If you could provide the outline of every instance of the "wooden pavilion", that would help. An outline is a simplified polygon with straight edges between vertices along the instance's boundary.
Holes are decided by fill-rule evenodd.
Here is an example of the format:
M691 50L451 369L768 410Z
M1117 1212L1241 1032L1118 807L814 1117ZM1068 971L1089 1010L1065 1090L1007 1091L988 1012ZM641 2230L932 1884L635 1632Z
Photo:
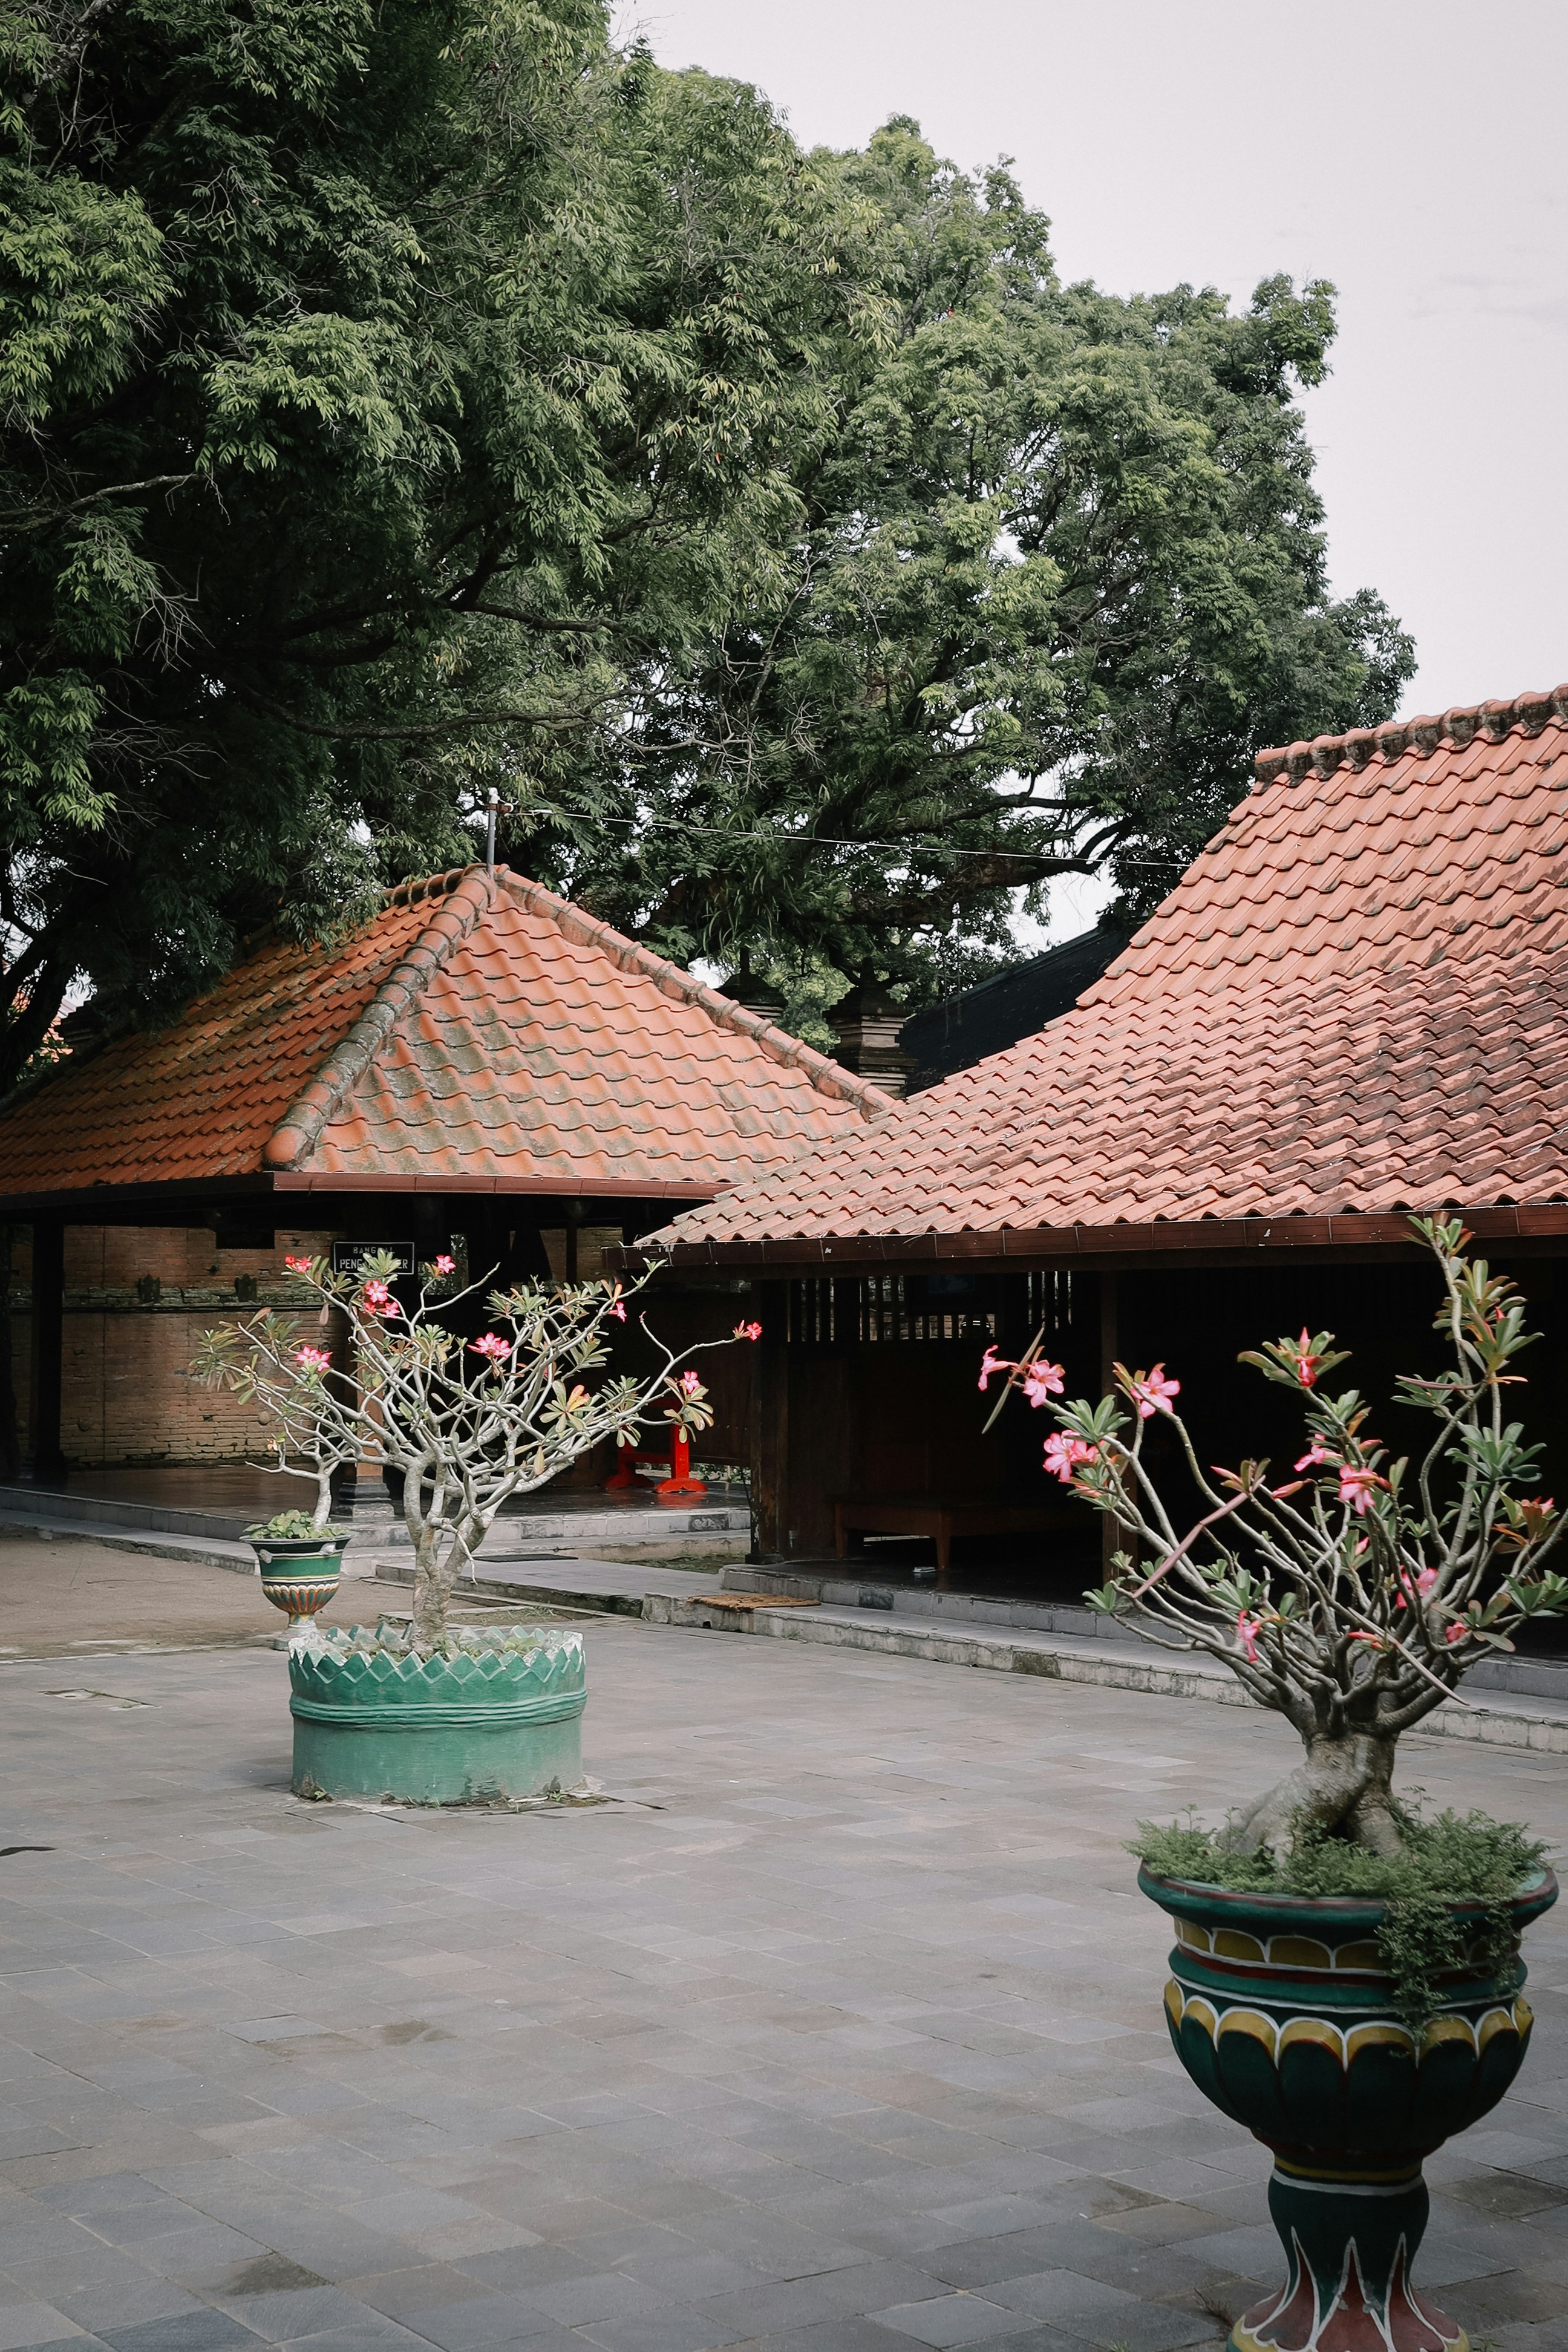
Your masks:
M1530 1428L1549 1441L1547 1488L1567 1480L1568 1252L1568 688L1263 751L1251 791L1158 911L1065 1016L852 1132L683 1214L650 1240L679 1271L748 1276L762 1287L760 1542L773 1555L821 1554L834 1544L836 1508L949 1504L951 1526L1059 1497L1060 1533L1037 1550L1080 1586L1100 1531L1043 1470L1044 1419L1016 1403L984 1441L975 1373L986 1343L1008 1354L1040 1327L1076 1393L1108 1386L1111 1361L1167 1364L1212 1460L1295 1446L1288 1400L1236 1366L1238 1350L1282 1332L1331 1327L1356 1352L1354 1379L1382 1411L1395 1370L1430 1369L1435 1285L1407 1223L1411 1212L1457 1211L1525 1288L1546 1342L1530 1358ZM1396 1453L1426 1427L1396 1408L1383 1414Z
M393 1246L412 1264L454 1247L475 1276L574 1277L601 1271L605 1253L740 1181L889 1118L887 1095L542 887L506 870L470 866L393 890L375 921L342 944L307 949L269 938L169 1026L75 1055L0 1110L0 1218L31 1232L31 1290L13 1300L15 1386L34 1478L53 1485L73 1466L239 1462L263 1434L247 1410L184 1377L197 1328L258 1303L314 1305L283 1264L289 1252ZM656 1318L676 1339L729 1327L748 1280L700 1269ZM719 1358L720 1448L746 1452L751 1349Z

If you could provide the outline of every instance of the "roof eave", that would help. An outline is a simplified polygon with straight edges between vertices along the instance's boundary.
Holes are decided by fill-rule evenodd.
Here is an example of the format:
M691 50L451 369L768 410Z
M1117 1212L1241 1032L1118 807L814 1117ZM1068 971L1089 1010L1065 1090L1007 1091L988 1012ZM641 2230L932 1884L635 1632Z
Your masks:
M894 1234L644 1243L637 1250L612 1254L625 1260L655 1255L675 1266L727 1268L780 1276L955 1264L996 1270L1077 1265L1087 1270L1142 1263L1168 1264L1173 1257L1211 1264L1255 1263L1263 1253L1275 1257L1420 1250L1409 1221L1418 1213L1460 1216L1479 1240L1493 1244L1568 1237L1568 1202L1472 1206L1441 1203L1426 1210L1169 1222Z

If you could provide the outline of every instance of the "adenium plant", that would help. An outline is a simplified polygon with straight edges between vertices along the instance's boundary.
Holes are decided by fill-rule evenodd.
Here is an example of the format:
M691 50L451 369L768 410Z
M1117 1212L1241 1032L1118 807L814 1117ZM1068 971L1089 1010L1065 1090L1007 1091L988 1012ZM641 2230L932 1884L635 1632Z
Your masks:
M1396 1739L1447 1699L1477 1660L1512 1648L1511 1636L1527 1619L1568 1610L1568 1580L1546 1565L1565 1518L1551 1498L1533 1496L1540 1452L1508 1412L1503 1391L1522 1381L1513 1363L1531 1339L1516 1287L1468 1254L1471 1236L1458 1221L1411 1220L1436 1256L1444 1286L1436 1320L1453 1360L1436 1377L1400 1376L1398 1401L1433 1415L1436 1431L1421 1456L1391 1459L1356 1389L1330 1394L1320 1383L1346 1359L1327 1331L1273 1340L1240 1359L1300 1396L1307 1432L1303 1449L1283 1477L1260 1459L1229 1469L1203 1464L1175 1403L1182 1386L1161 1363L1146 1373L1115 1366L1117 1395L1060 1402L1066 1376L1032 1349L1016 1364L986 1353L980 1387L999 1372L1059 1423L1045 1446L1046 1467L1136 1539L1113 1558L1110 1581L1085 1600L1166 1649L1205 1652L1224 1661L1256 1702L1286 1717L1304 1743L1304 1763L1237 1817L1226 1835L1235 1850L1285 1854L1304 1828L1345 1838L1384 1856L1399 1853L1402 1836L1390 1787ZM1171 1514L1168 1475L1154 1476L1144 1454L1154 1424L1169 1431L1203 1508L1184 1528Z
M325 1258L288 1258L288 1268L348 1319L349 1343L340 1364L328 1348L304 1338L299 1317L268 1309L205 1333L191 1369L197 1379L259 1405L276 1425L273 1468L316 1481L315 1526L327 1524L334 1473L363 1460L403 1474L403 1512L415 1552L414 1641L433 1645L444 1636L448 1599L509 1497L539 1488L605 1437L633 1436L655 1408L686 1430L707 1426L713 1417L704 1383L685 1359L723 1340L673 1354L647 1380L619 1374L591 1389L582 1378L607 1361L610 1325L626 1322L627 1299L645 1285L596 1281L549 1290L525 1286L488 1296L492 1328L465 1341L441 1318L484 1285L458 1286L452 1259L441 1256L421 1269L416 1304L405 1309L395 1293L397 1262L388 1253L369 1255L357 1275L335 1275Z

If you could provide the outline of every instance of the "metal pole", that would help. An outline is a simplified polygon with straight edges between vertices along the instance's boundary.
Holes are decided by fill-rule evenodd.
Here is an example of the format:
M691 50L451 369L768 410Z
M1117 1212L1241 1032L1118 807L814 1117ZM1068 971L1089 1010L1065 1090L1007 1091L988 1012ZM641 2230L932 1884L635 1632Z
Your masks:
M495 868L495 855L497 815L499 805L499 792L493 785L487 792L487 851L486 859L487 872L493 876Z

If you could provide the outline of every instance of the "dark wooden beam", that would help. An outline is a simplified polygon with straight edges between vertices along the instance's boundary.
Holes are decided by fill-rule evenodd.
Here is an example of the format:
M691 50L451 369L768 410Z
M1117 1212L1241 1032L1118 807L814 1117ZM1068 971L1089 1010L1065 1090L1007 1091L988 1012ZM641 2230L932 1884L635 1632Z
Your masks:
M1100 1301L1100 1392L1102 1397L1113 1392L1115 1362L1120 1355L1118 1273L1107 1271L1099 1276ZM1109 1582L1113 1573L1112 1561L1115 1551L1128 1548L1131 1540L1110 1514L1100 1514L1102 1581Z
M788 1551L788 1398L787 1295L784 1283L774 1281L753 1285L752 1314L762 1325L754 1388L755 1443L752 1473L756 1555L759 1560L782 1559Z

